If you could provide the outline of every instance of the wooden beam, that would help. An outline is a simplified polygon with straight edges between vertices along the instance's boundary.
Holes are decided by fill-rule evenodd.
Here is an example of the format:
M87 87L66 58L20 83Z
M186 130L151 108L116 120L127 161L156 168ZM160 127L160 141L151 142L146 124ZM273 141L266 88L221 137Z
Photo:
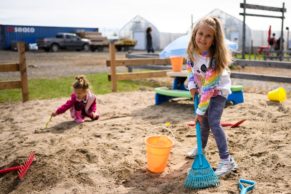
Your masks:
M111 66L111 60L106 60L106 66L109 67Z
M242 13L238 13L241 15L250 16L260 17L275 18L283 19L285 17L279 16L273 16L269 15L257 14L252 14L244 13L246 14Z
M169 59L168 58L166 59L148 58L144 59L126 59L116 60L115 63L116 66L137 66L150 64L151 65L166 65L171 64ZM108 66L110 66L110 60L108 61L107 59L106 64Z
M6 64L0 64L0 72L10 72L19 71L19 64L17 63L8 63Z
M29 100L28 82L27 75L26 57L25 54L25 46L24 42L18 42L17 44L19 56L19 66L21 79L22 97L23 102L25 102Z
M284 9L279 7L275 7L265 6L253 4L248 4L240 3L240 8L255 9L269 11L282 12L282 11L286 12L286 11L285 7Z
M167 75L167 71L154 71L152 72L144 72L128 73L122 73L116 74L117 78L117 80L125 80L142 79L156 77L166 77Z
M234 65L247 66L252 66L269 67L280 68L287 69L291 69L291 62L274 61L261 61L251 60L235 59L232 64Z
M140 53L139 54L135 53L128 53L127 55L126 53L126 58L159 58L159 54L154 54Z
M261 81L269 81L278 82L291 83L291 77L283 76L272 76L260 74L254 74L238 72L232 72L231 74L231 78L245 79Z
M21 81L0 81L0 90L9 89L21 88Z
M111 41L109 45L110 57L110 64L111 74L110 72L111 76L112 88L112 92L116 92L117 90L117 85L116 68L116 60L115 55L116 49L113 41Z

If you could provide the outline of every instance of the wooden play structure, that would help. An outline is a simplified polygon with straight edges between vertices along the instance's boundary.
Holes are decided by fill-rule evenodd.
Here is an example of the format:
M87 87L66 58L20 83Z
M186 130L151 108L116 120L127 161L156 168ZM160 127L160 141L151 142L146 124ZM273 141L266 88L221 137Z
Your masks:
M0 81L0 90L7 89L21 88L22 90L22 101L24 102L28 101L29 97L28 85L27 72L26 60L25 53L25 44L22 42L18 42L17 45L19 56L19 62L9 63L0 64L0 72L15 72L19 71L20 73L20 80L15 81L15 80L4 81Z

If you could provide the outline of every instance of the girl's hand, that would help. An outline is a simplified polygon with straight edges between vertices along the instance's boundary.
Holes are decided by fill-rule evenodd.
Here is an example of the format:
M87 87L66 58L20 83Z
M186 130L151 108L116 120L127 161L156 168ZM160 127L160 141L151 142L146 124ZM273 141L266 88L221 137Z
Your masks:
M50 115L53 117L57 116L57 114L58 113L54 112Z
M203 120L203 116L199 115L196 115L193 121L187 123L188 126L190 127L194 127L196 125L197 121L201 124Z
M197 114L194 119L195 125L197 122L197 120L200 124L201 125L203 121L203 117L204 116L200 115Z
M92 116L94 120L98 120L99 119L99 115L98 114L93 112L92 115Z
M197 89L191 89L190 92L193 99L194 99L195 94L197 93Z

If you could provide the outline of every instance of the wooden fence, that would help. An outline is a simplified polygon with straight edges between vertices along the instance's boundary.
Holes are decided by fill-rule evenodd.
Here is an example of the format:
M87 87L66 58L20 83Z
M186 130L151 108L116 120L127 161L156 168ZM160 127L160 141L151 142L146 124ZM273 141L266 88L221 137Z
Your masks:
M110 55L110 60L107 60L106 63L107 67L110 67L110 73L108 76L109 80L111 80L112 84L112 92L116 92L117 90L117 81L120 80L127 80L140 79L156 77L165 77L167 76L166 71L153 71L141 72L117 73L116 68L116 67L125 66L135 66L154 65L166 65L170 64L170 60L168 59L149 58L143 59L118 59L118 61L115 57L115 48L114 43L110 43L109 47Z
M0 81L0 90L7 89L21 88L22 90L22 101L24 102L28 101L29 97L28 85L27 72L26 62L25 51L25 44L22 42L18 43L17 42L17 46L19 55L19 62L11 63L0 64L0 72L14 72L19 71L20 73L20 80L14 81L15 80L5 81Z
M256 67L260 66L261 67L272 68L289 69L290 72L291 68L291 62L277 61L262 61L252 60L236 59L233 63L233 65L238 65L243 67L248 66ZM232 72L231 75L232 78L245 79L263 81L271 81L278 82L291 83L291 77L285 76L266 75L264 74L245 73L241 72Z
M131 69L134 67L142 67L146 68L146 66L151 66L151 68L154 66L158 67L162 65L169 65L170 63L169 58L165 59L159 59L157 55L156 58L139 58L140 56L136 57L135 55L130 55L131 59L127 59L117 60L115 58L115 48L111 46L110 49L110 60L107 60L106 63L107 67L110 67L110 71L109 78L112 82L112 90L113 92L117 91L117 81L121 80L140 79L154 77L163 77L167 76L166 74L167 70L162 71L144 72L140 72L130 73L132 72L124 73L116 73L116 67L121 66L125 66ZM280 76L250 73L236 72L235 71L231 73L231 78L245 79L263 81L271 81L278 82L291 83L291 77L285 76ZM291 69L291 62L281 61L267 61L235 59L232 65L238 65L243 67L248 66L255 66L276 68L285 69ZM170 72L170 66L168 70Z

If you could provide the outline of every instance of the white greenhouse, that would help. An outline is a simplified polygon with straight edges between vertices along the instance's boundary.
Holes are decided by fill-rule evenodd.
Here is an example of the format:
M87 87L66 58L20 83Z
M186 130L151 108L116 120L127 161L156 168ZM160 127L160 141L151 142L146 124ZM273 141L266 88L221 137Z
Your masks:
M221 19L224 29L226 39L231 40L229 41L237 42L240 50L242 47L242 40L243 30L242 32L243 21L231 15L230 15L223 11L219 9L215 9L208 14L207 15L211 16L215 16ZM252 34L252 32L251 28L246 25L246 42L245 42L247 51L251 46Z
M121 37L134 39L138 42L134 48L136 50L145 50L146 48L146 29L151 26L152 30L151 35L152 33L153 46L154 50L159 50L160 48L160 33L156 27L151 23L142 17L140 16L136 16L128 22L125 26L123 26L119 32L119 36Z

